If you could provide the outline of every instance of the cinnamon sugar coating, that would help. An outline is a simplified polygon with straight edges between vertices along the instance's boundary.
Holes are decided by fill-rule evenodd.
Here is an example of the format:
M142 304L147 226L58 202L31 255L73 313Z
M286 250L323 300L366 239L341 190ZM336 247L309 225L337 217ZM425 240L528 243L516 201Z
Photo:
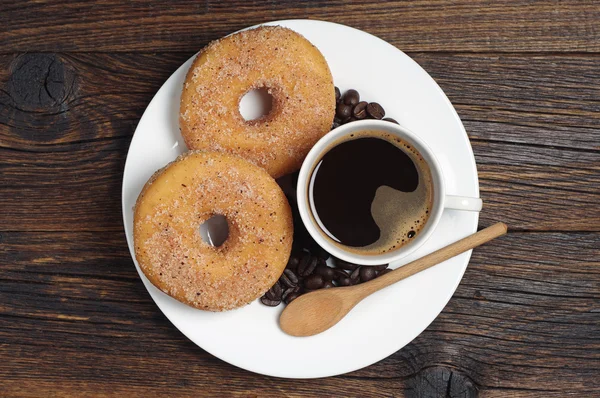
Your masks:
M301 35L289 29L277 26L265 26L234 34L209 44L195 59L187 74L181 98L180 113L180 128L187 146L191 149L213 150L237 154L264 168L275 178L298 170L306 154L319 139L330 130L335 110L335 96L332 76L326 61L318 49ZM253 121L245 121L239 111L239 100L249 91L256 88L266 88L273 98L273 107L271 112L263 118Z
M212 311L223 311L243 306L264 294L278 279L285 268L291 250L293 227L291 211L285 196L273 178L264 170L237 156L213 152L192 151L185 154L159 171L147 182L138 199L134 211L134 238L135 254L141 269L151 282L161 290L178 300L196 308ZM200 225L215 214L221 214L227 218L230 233L227 239L220 247L214 247L203 241L199 232Z

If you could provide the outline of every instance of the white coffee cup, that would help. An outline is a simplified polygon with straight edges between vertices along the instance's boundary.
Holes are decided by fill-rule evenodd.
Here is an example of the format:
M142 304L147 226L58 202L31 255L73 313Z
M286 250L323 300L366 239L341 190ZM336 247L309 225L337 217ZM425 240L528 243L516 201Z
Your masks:
M300 215L309 233L318 244L334 256L343 260L357 264L366 265L375 265L389 263L407 256L423 244L433 233L441 218L444 209L451 209L469 211L480 211L482 207L482 202L480 198L447 195L442 169L432 150L413 132L397 124L385 121L375 120L361 120L342 125L327 134L316 143L306 157L300 170L297 188L297 201ZM360 254L347 250L326 238L318 216L314 208L311 178L315 168L327 151L335 146L333 144L358 131L381 131L393 134L410 144L419 152L430 168L432 178L433 198L430 214L424 226L410 242L398 249L380 254Z

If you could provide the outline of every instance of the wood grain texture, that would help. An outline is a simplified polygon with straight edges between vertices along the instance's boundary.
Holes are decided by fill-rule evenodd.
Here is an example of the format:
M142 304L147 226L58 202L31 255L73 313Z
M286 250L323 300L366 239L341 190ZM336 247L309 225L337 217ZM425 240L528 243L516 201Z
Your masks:
M600 8L597 1L553 0L498 2L487 0L431 0L375 2L359 1L157 1L42 1L0 2L0 270L0 396L202 396L279 397L283 396L412 397L529 397L600 396L600 110ZM222 362L187 340L162 315L145 290L132 263L123 232L120 203L122 171L132 134L148 102L173 71L209 41L254 23L287 18L324 19L353 26L379 36L407 52L433 76L456 107L470 137L478 166L484 208L480 218L480 228L502 220L510 225L509 235L475 250L461 285L441 315L411 344L377 364L343 376L317 380L287 380L255 375ZM274 353L273 360L286 361L285 353Z
M592 52L600 52L600 10L594 0L554 0L497 2L490 0L460 0L449 2L444 0L394 1L379 2L367 1L253 1L235 0L224 2L212 0L194 1L146 2L138 0L124 3L119 1L78 1L66 2L41 1L33 2L18 2L3 7L0 23L4 28L0 34L0 51L94 51L117 52L144 51L194 51L208 42L236 30L266 21L299 18L322 19L352 26L376 35L407 51L435 51ZM52 20L60 20L59 24L47 23Z
M173 72L195 52L183 53L170 53L100 54L96 53L54 54L0 55L0 144L16 149L38 150L53 144L66 145L96 138L130 137L144 109L156 91ZM545 55L443 54L409 53L440 85L457 109L471 139L548 146L570 149L600 150L600 84L600 56ZM58 112L50 106L42 107L34 112L35 103L28 108L21 97L12 94L15 72L34 57L43 59L38 62L48 66L53 60L74 76L74 82L65 99L63 112ZM40 68L37 72L41 80L47 76L47 70ZM60 148L44 148L46 150L60 150Z
M0 386L7 395L35 395L39 389L66 394L87 391L140 395L151 389L155 394L186 395L193 393L271 396L331 395L360 396L425 396L447 396L433 393L441 388L454 392L451 396L475 396L505 396L513 392L520 396L559 396L565 389L577 396L600 394L600 387L596 382L600 343L600 233L512 233L475 250L470 265L458 290L444 311L424 333L402 350L366 369L318 382L276 379L247 373L209 355L182 336L158 311L137 276L121 234L103 233L2 233L0 255L4 266L0 282L0 357L0 375L10 375L0 382ZM23 382L24 378L36 381L32 384Z
M130 139L144 108L165 79L187 58L189 54L78 54L72 55L30 54L26 56L3 56L0 75L0 172L5 186L0 193L3 216L0 220L0 231L111 230L121 230L120 193L121 175ZM600 118L593 117L600 112L597 56L577 57L564 74L571 85L551 78L556 74L555 57L482 57L449 55L432 58L423 53L415 57L437 77L462 116L470 136L478 165L484 209L481 216L484 226L503 219L515 230L549 230L600 231L600 162ZM34 75L28 82L35 88L21 92L46 93L43 83L52 63L62 65L71 87L56 103L37 95L26 97L14 88L16 71L31 68ZM544 109L544 102L560 97L566 105L555 113ZM536 79L541 79L548 88L545 101L536 88ZM475 82L484 80L484 74L506 78L489 79L484 90ZM512 100L503 108L498 108L497 95ZM534 69L526 68L528 62L536 64ZM532 87L528 92L520 86Z

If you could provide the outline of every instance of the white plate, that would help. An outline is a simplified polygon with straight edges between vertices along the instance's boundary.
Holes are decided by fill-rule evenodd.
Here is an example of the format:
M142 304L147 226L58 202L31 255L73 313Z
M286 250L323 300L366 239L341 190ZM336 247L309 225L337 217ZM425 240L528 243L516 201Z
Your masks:
M191 340L211 354L238 367L262 374L290 378L311 378L338 375L368 366L396 352L420 334L438 315L452 296L467 266L470 256L468 252L373 295L362 302L335 327L317 336L302 338L289 337L279 329L277 320L282 307L270 308L256 302L237 310L221 313L213 313L197 310L180 303L155 288L141 272L134 256L132 232L133 206L142 187L151 175L186 150L178 128L179 99L185 75L191 63L191 58L169 78L151 101L138 125L130 147L124 171L122 199L124 222L128 244L137 269L148 291L158 306L174 325ZM421 136L435 152L445 173L448 194L479 197L476 165L466 132L454 108L434 80L413 60L390 44L369 34L343 25L313 20L288 20L267 23L288 27L300 33L317 46L327 59L337 86L343 91L350 88L356 88L365 100L377 101L384 107L388 115ZM401 262L392 264L396 267L474 232L477 226L478 213L446 210L433 236L415 253Z

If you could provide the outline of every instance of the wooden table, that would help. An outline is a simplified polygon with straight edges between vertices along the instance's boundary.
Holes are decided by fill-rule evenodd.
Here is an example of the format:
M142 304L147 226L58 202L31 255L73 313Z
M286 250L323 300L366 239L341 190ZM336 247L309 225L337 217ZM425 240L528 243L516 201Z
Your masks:
M411 2L281 2L217 1L127 2L115 1L1 2L0 16L0 396L96 395L285 396L486 396L600 396L600 4L596 1L545 1L427 0ZM343 23L377 35L408 53L436 79L457 109L469 135L477 161L484 204L479 227L501 220L510 225L509 235L475 251L462 283L441 315L412 343L379 363L347 375L317 380L286 380L252 374L221 361L196 346L175 329L153 303L135 271L124 237L120 200L122 172L131 136L148 102L170 74L206 42L258 22L289 18L314 18ZM272 353L273 360L294 360L283 353Z

